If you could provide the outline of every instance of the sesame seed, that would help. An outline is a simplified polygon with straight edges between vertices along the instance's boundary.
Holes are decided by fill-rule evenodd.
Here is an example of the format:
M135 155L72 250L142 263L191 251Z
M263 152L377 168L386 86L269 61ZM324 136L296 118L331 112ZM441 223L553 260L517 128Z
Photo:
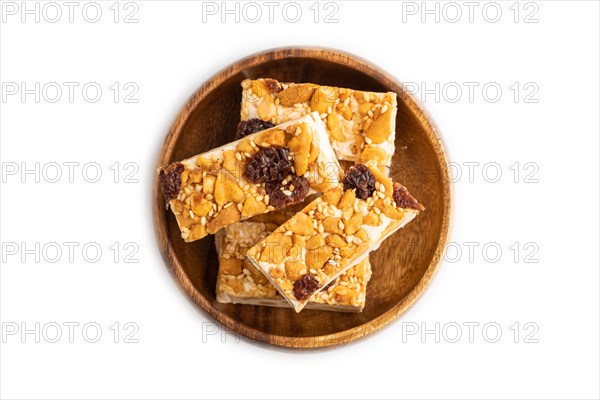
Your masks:
M290 196L292 195L292 192L288 190L283 190L283 194L284 194L289 197Z
M190 211L189 209L189 212L190 218L194 218L194 214L191 209Z
M235 158L239 161L243 160L242 159L242 157L240 153L238 152L235 153Z
M226 203L223 207L225 209L229 207L234 203L231 202Z
M368 144L372 144L372 140L368 137L365 137L365 142Z
M206 223L206 217L204 216L202 216L201 221L201 225L205 225Z
M389 106L385 105L381 108L381 113L385 113L387 111L388 107Z

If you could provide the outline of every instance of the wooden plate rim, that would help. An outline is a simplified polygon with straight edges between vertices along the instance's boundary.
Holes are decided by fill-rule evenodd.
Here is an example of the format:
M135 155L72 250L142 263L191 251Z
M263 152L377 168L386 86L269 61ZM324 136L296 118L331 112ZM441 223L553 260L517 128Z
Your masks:
M226 327L251 339L278 346L301 349L311 349L345 344L378 331L397 318L409 308L425 290L432 278L440 262L443 249L449 233L452 214L452 191L449 176L447 152L439 131L431 117L418 100L404 90L401 84L385 72L359 57L349 53L333 49L316 47L302 48L285 47L272 49L252 54L234 63L215 74L206 82L189 98L172 125L160 152L157 168L170 163L170 154L189 116L209 92L233 75L265 62L292 57L312 58L347 65L349 60L353 67L372 76L394 88L402 100L419 120L426 123L426 132L439 161L444 163L441 169L444 214L438 243L431 261L422 278L406 297L385 313L366 323L347 330L326 335L302 337L282 336L263 332L239 322L213 307L208 299L203 296L194 286L177 258L167 236L165 212L157 174L154 174L153 187L153 215L156 237L161 253L176 280L190 297L204 310Z

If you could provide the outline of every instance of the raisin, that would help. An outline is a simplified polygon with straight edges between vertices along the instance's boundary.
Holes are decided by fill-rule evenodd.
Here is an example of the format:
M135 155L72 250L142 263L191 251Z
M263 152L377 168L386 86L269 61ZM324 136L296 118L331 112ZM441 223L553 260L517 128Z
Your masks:
M181 186L181 175L185 168L182 163L173 163L160 171L159 178L162 192L166 203L167 208L169 201L177 197L179 193Z
M282 89L277 81L273 79L264 79L263 81L268 90L272 93L277 93L281 91Z
M280 182L291 173L293 164L287 148L279 147L273 147L259 150L247 164L244 173L244 177L249 181L253 183L263 183L271 181L275 181Z
M317 280L313 276L309 274L305 274L298 280L294 284L294 293L296 298L301 301L305 300L311 297L312 294L319 288L319 284Z
M375 177L368 167L363 164L357 164L349 168L343 179L344 188L345 190L356 189L356 197L365 200L371 196L375 190Z
M269 204L277 209L285 207L292 204L298 203L304 200L308 194L309 188L308 178L294 176L289 178L286 185L282 185L280 181L270 181L266 183L265 188L266 192L269 196ZM294 186L294 189L289 197L282 190L289 190L291 184Z
M237 141L238 140L244 137L257 132L274 127L274 124L268 121L264 121L260 119L256 118L245 121L241 121L238 125L235 137Z
M397 182L394 182L393 189L393 198L396 204L396 207L414 209L419 211L423 211L425 209L408 191L404 186Z

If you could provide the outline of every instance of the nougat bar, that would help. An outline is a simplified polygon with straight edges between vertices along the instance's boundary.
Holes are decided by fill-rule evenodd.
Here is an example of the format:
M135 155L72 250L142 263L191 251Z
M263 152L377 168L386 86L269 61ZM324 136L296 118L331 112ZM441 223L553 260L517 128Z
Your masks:
M232 223L302 202L308 195L325 191L338 184L343 173L331 147L324 124L316 112L269 129L249 135L243 138L207 152L164 167L159 170L159 177L165 201L175 215L183 238L187 242L198 240Z
M389 166L394 153L395 130L397 107L397 95L392 92L381 93L318 85L310 83L284 83L271 79L247 79L242 82L243 92L242 96L240 132L264 121L268 126L295 119L316 111L326 124L331 143L338 159L356 162L376 161L383 173Z
M377 248L383 240L415 218L424 208L401 184L394 182L379 170L376 163L369 162L350 167L339 185L327 191L268 236L248 250L247 257L251 263L261 271L296 311L300 312L316 293L349 269L367 257L369 252ZM293 271L306 271L306 274L294 274Z
M218 302L289 308L288 302L281 297L275 288L261 272L246 259L245 255L248 249L271 233L279 226L275 224L243 221L230 225L220 230L214 237L219 259L219 268L217 278L216 296ZM365 305L367 284L371 276L371 266L367 258L351 268L326 287L319 290L307 304L305 309L345 312L361 312ZM291 278L299 278L307 270L289 270Z

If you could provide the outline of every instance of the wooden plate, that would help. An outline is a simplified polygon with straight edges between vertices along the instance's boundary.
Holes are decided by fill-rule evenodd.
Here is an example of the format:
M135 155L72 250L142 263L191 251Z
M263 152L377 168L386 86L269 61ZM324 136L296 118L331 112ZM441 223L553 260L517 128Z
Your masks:
M384 72L355 56L328 49L287 48L274 50L250 56L223 69L197 90L184 107L171 128L161 153L158 167L208 150L233 140L240 113L241 81L246 78L270 77L285 82L306 82L380 92L393 91L398 95L398 111L396 125L396 150L390 175L408 187L410 191L427 209L414 221L385 241L378 250L370 255L374 275L368 285L366 308L362 313L352 314L305 310L297 315L293 310L243 305L220 304L215 299L215 288L218 265L213 235L192 243L183 243L173 214L166 211L157 178L154 183L153 204L154 221L159 245L176 278L195 302L226 327L250 338L281 346L300 348L312 348L346 343L376 331L398 317L421 295L436 269L448 234L451 203L450 185L445 152L435 125L417 101L405 92L400 84Z

